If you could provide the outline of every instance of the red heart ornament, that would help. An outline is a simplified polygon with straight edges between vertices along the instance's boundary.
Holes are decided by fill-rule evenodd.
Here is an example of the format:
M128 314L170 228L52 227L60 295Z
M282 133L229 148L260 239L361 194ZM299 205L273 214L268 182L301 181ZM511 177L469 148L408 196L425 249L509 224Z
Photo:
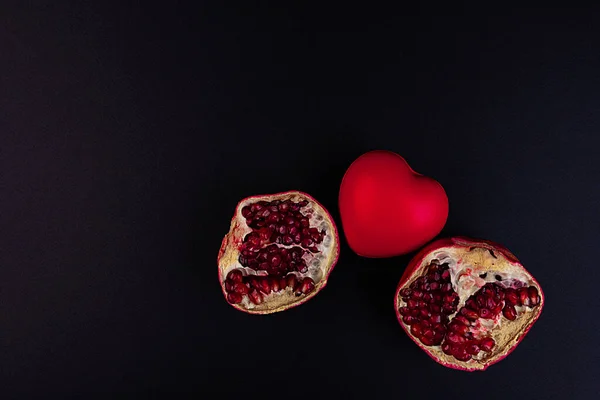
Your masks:
M351 249L361 256L374 258L395 256L408 253L419 248L436 236L445 225L448 215L448 198L441 184L433 179L415 172L401 156L392 152L379 150L365 153L353 162L344 175L339 194L339 206L344 234Z

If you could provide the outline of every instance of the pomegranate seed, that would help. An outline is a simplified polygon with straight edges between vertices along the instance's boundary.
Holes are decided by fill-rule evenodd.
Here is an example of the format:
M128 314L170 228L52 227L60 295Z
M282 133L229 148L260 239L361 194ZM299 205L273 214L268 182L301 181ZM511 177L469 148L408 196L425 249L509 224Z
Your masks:
M420 314L420 317L423 318L429 318L430 314L431 315L427 309L421 309L419 310Z
M445 329L441 329L439 330L434 330L433 345L440 345L443 341L445 334Z
M296 270L301 273L305 273L309 270L308 269L307 265L303 262L300 263L296 265Z
M476 298L476 303L478 307L485 307L487 302L487 298L485 296L479 295Z
M460 344L464 343L465 342L465 338L453 332L449 332L447 336L447 340L453 343Z
M280 265L281 261L281 257L278 255L273 255L269 261L271 265L276 267Z
M270 285L273 291L274 292L278 292L282 290L282 288L280 285L280 280L278 277L274 276L271 279Z
M430 346L434 345L434 343L433 336L429 337L422 336L421 338L420 336L420 341L424 344L428 346Z
M467 361L471 359L471 355L467 353L466 348L462 346L458 348L458 349L454 354L454 356L457 360L462 361Z
M445 281L450 279L450 274L449 270L444 270L446 271L443 271L441 276L442 280L444 280Z
M455 298L452 294L448 294L443 297L443 299L444 303L449 304L450 304L454 303L455 299Z
M242 300L242 295L238 293L228 293L227 296L227 300L232 304L237 304L241 302Z
M439 314L431 314L431 315L430 319L431 323L441 323L442 319L442 316Z
M538 291L536 287L532 286L531 285L528 289L529 303L531 307L535 307L536 306L540 303L540 299Z
M495 293L494 293L493 289L490 284L486 284L482 289L482 293L487 297L493 297Z
M465 316L468 319L473 321L479 318L479 317L478 313L472 310L466 308L462 308L461 310L461 314Z
M518 289L519 302L520 304L518 305L528 306L529 304L529 296L528 289L525 287L521 287L523 288Z
M259 282L260 290L267 295L271 293L272 290L271 285L270 279L267 277L262 277L257 281Z
M414 290L412 293L412 297L415 299L420 299L424 297L424 293L422 291L418 290ZM430 295L432 294L428 294L431 296L432 299L434 297Z
M479 316L482 318L487 319L491 317L491 314L489 310L485 308L481 308L480 310L479 308Z
M251 302L257 305L260 305L263 301L263 297L261 293L256 289L252 289L248 295L249 298Z
M503 305L504 304L500 303L494 309L490 310L492 314L492 319L495 316L499 315L502 311Z
M286 245L291 245L294 241L292 237L287 235L283 237L283 244Z
M225 289L228 293L229 292L233 291L233 283L231 281L227 280L225 282Z
M490 309L492 309L496 308L497 304L494 298L488 298L486 302L487 307Z
M252 214L251 207L249 206L244 206L241 211L242 215L244 218L248 218Z
M400 291L400 296L404 298L409 297L411 295L412 291L410 289L406 288L405 288L401 290Z
M413 299L409 299L407 303L408 308L413 309L417 308L418 306L418 301L417 301Z
M409 315L410 311L407 307L401 307L399 310L399 311L402 316Z
M309 219L305 217L303 218L301 218L300 222L301 226L306 227L310 226L309 225Z
M450 292L452 289L452 284L450 283L445 283L441 285L441 291L445 293Z
M468 299L467 300L465 303L465 307L473 310L477 309L477 306L475 301L472 297Z
M471 355L476 355L479 353L480 349L478 344L476 343L469 343L465 348L467 353Z
M288 274L286 278L286 286L292 288L293 291L296 286L297 282L297 278L296 275L292 274Z
M443 352L448 355L452 355L451 350L452 348L449 342L444 342L441 347Z
M306 238L302 240L301 244L303 247L307 247L307 248L312 246L314 242L313 241L313 240L309 238Z
M248 294L249 290L248 286L246 286L246 284L240 282L236 282L233 286L232 291L236 293L242 294Z
M508 304L504 306L503 313L503 314L505 318L512 321L516 319L517 315L516 311L513 305Z
M408 325L410 325L416 322L417 322L417 318L416 318L412 316L408 315L403 317L403 322Z
M437 304L430 304L429 308L430 312L435 313L441 313L442 311L441 307Z
M442 313L449 315L455 312L456 310L457 309L453 306L446 304L444 304L442 308Z
M471 322L465 317L461 315L456 315L458 316L454 317L453 321L462 323L463 325L470 326L471 324Z
M486 352L490 352L493 348L495 346L495 342L494 339L490 338L484 338L486 339L482 339L479 344L480 349Z
M452 331L459 335L463 336L469 329L469 327L468 326L461 323L455 322L457 323L451 323L449 327L451 331Z
M242 282L243 278L243 273L238 269L232 269L228 274L226 279L232 282Z
M422 326L419 324L413 324L410 330L413 335L418 337L420 338L422 334Z
M313 280L309 277L305 277L301 282L299 285L299 290L301 294L307 294L311 292L315 289L315 285Z

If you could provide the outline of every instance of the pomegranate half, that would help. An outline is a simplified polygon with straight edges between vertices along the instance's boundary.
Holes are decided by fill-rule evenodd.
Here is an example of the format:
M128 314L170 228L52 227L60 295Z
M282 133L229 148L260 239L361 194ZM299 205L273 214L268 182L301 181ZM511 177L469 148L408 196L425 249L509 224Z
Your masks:
M400 281L394 299L396 313L399 323L413 341L438 363L451 368L468 371L483 370L504 358L515 349L538 318L544 306L544 295L538 282L519 262L515 256L505 248L489 241L456 237L436 241L427 246L412 259Z
M339 256L339 244L338 231L332 218L325 208L309 195L298 191L248 197L239 202L232 220L229 233L224 237L218 256L218 268L220 284L227 301L236 309L253 314L267 314L285 310L303 303L310 299L326 286L328 277L335 265Z

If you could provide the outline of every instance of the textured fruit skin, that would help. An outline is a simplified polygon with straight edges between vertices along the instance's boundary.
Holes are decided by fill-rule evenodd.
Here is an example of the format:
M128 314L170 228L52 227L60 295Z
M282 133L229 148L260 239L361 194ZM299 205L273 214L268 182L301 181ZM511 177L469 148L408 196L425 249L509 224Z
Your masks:
M397 302L400 291L415 272L428 254L441 248L453 246L462 247L482 247L491 250L495 253L501 253L505 258L511 262L520 264L519 260L505 247L492 241L456 236L458 237L445 238L434 241L419 251L409 263L398 284L394 299L394 306L397 318L400 323L401 317ZM401 322L400 324L411 339L435 361L449 368L471 372L476 371L483 371L502 360L515 350L542 313L546 301L540 302L540 309L537 315L519 336L519 342L515 345L505 354L501 357L488 364L482 369L474 370L466 369L451 363L445 363L440 360L425 346L409 334L409 330ZM541 298L545 299L545 296L539 283L532 277L533 282L537 285Z
M442 186L435 180L416 173L400 155L388 151L378 150L365 153L353 162L346 172L341 184L339 196L339 205L343 231L351 249L360 256L375 258L391 257L408 253L419 248L436 236L443 228L447 220L449 206L447 196Z
M304 192L292 190L290 191L268 194L255 195L247 197L239 201L230 224L234 225L236 217L242 205L249 201L258 201L268 197L281 197L290 194L298 193L314 203L319 205L327 214L332 224L333 234L338 245L333 255L333 259L329 268L319 284L319 288L313 291L299 301L279 309L258 311L254 310L250 310L242 307L238 304L229 304L236 309L245 313L257 315L264 315L293 308L305 303L311 299L327 286L329 276L337 264L340 252L339 239L339 233L335 221L327 209L312 196ZM218 265L227 247L228 239L228 234L223 239L220 247L217 260ZM219 282L223 281L222 271L218 267L218 274ZM224 285L220 284L225 299L227 295Z

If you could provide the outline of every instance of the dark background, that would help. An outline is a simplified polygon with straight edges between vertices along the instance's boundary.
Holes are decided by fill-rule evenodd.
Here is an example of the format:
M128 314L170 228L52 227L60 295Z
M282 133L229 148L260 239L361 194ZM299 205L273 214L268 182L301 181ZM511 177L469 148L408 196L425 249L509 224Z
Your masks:
M196 394L195 398L383 398L592 399L600 396L600 372L597 244L599 237L600 36L597 10L526 9L512 10L442 10L415 5L383 10L366 3L359 7L258 6L197 2L156 2L137 7L93 1L2 4L0 15L0 381L3 398L54 397L105 397L110 393L170 398L169 393ZM503 242L542 283L548 301L544 313L520 347L507 359L481 374L452 371L434 363L405 335L395 319L392 300L395 287L410 256L376 260L359 258L343 242L341 257L326 290L302 307L266 317L252 316L236 311L224 301L217 279L216 256L237 202L248 195L296 189L311 193L332 212L338 224L337 193L344 170L360 153L383 148L402 154L415 170L440 180L449 195L451 212L442 236L461 234Z

